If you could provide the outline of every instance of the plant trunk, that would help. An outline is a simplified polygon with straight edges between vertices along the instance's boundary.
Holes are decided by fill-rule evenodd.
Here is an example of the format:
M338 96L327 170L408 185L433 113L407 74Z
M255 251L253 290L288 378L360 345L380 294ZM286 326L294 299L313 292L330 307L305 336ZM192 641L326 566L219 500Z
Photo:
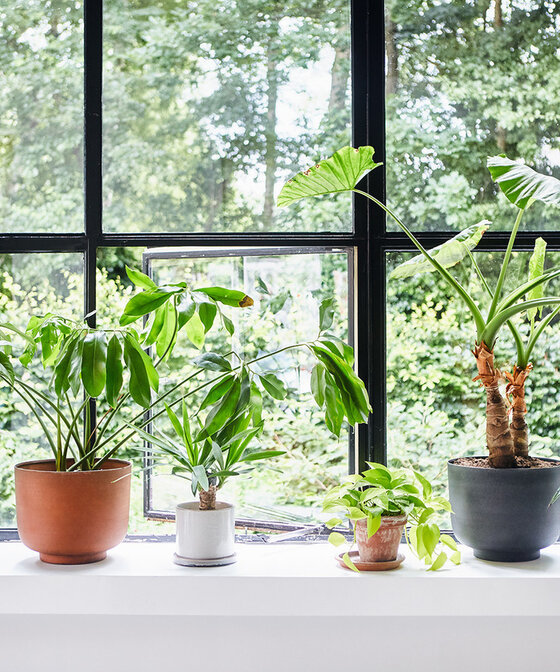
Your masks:
M527 457L529 444L528 437L528 427L525 418L527 411L525 400L525 382L532 368L530 363L525 369L521 369L514 365L513 374L506 373L506 377L508 381L506 388L506 397L510 400L512 411L510 426L513 442L514 452L516 456Z
M216 486L211 484L207 491L201 489L199 492L199 496L200 504L199 506L200 510L214 510L216 503Z
M510 430L507 405L499 390L499 385L501 374L494 366L494 353L483 342L473 350L477 365L478 375L473 381L480 380L485 389L487 397L486 418L486 435L490 465L497 468L516 467L514 454L512 434Z
M399 81L398 54L396 39L396 24L391 19L389 9L385 9L385 27L387 75L386 76L386 95L389 96L396 93Z

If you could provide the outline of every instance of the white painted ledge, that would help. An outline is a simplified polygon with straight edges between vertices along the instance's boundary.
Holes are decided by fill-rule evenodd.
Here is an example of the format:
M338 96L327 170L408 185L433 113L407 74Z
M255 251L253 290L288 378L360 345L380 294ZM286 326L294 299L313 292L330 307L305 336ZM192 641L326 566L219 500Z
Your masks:
M183 568L172 563L174 545L169 543L126 543L111 551L105 561L90 565L67 567L42 564L36 554L18 543L0 543L0 616L25 615L244 617L453 617L503 617L560 616L560 545L543 550L540 560L517 564L490 563L474 559L469 550L463 548L463 565L429 573L403 548L407 560L397 571L355 574L336 565L334 558L336 550L326 544L294 545L237 545L238 563L218 568Z

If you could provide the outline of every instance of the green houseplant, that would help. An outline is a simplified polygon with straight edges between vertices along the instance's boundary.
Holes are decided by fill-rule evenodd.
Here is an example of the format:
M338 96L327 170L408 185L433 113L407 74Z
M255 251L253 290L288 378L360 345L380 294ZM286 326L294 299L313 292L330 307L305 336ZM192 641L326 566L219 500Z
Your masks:
M410 239L420 254L396 269L392 276L394 280L418 273L437 272L462 301L474 324L473 352L478 372L476 379L485 389L487 410L486 443L489 457L461 464L452 459L449 465L450 493L455 531L462 540L474 547L476 554L487 559L502 560L523 560L537 558L541 549L554 541L560 531L560 510L548 506L560 482L560 471L556 462L530 459L528 455L528 430L526 421L525 382L532 368L530 361L539 337L556 316L560 308L560 297L543 293L547 283L560 275L559 269L544 270L545 241L537 240L531 262L528 279L506 294L504 287L515 242L525 210L535 201L560 204L560 182L551 176L541 175L525 165L514 162L502 155L488 158L488 168L492 178L506 197L518 210L495 288L491 288L471 253L490 223L482 222L467 229L433 250L427 250L401 220L387 205L357 187L364 174L382 165L373 161L373 147L345 148L294 177L283 187L278 200L279 206L286 206L302 198L347 192L352 192L367 198L386 213ZM495 362L495 349L498 335L506 327L515 342L517 358L513 371L502 374ZM448 270L463 260L472 264L486 298L477 301ZM530 323L528 336L524 337L515 319L525 313ZM475 511L469 508L473 501L479 504ZM505 395L499 385L505 382Z
M84 484L105 475L112 490L119 491L120 518L117 532L110 536L110 546L119 542L127 531L130 464L114 462L120 448L164 414L178 422L173 407L186 403L208 388L206 421L191 440L202 462L192 467L203 466L206 447L212 451L225 434L238 440L227 444L232 451L260 427L254 411L250 414L254 427L241 437L241 425L247 421L249 407L256 408L261 389L276 397L284 392L283 385L271 372L251 372L261 359L291 348L307 348L316 359L314 374L316 396L331 432L338 433L345 417L351 423L366 421L370 406L364 386L352 369L352 349L327 332L333 317L332 300L324 300L320 309L321 332L313 342L290 345L250 361L229 361L234 353L205 352L191 363L190 371L161 390L158 369L169 356L182 332L197 348L202 348L206 334L218 320L230 335L234 330L233 323L223 310L224 306L241 309L250 307L253 302L244 292L218 287L193 289L182 283L159 286L139 271L127 269L128 276L141 291L128 300L117 328L93 329L83 322L76 322L54 315L32 316L24 333L8 323L1 326L0 378L25 403L41 427L54 459L16 467L16 503L20 533L25 543L41 551L43 559L52 562L84 562L102 559L108 547L106 537L91 546L91 538L81 539L77 549L68 550L77 534L64 510L83 510L84 529L90 529L93 514L102 529L108 517L100 512L99 501L88 491L89 505L51 494L27 505L37 485L24 486L30 477L47 480L56 493L64 482L79 493ZM34 383L26 371L37 351L51 377L48 389ZM213 488L203 477L196 482L207 502L212 500ZM138 407L132 418L121 417L126 403ZM103 411L98 420L93 419L92 402L95 398ZM14 342L20 339L25 347L16 360ZM210 371L216 374L212 379L200 380ZM124 473L107 473L118 466ZM53 502L53 506L42 506L43 501ZM40 542L33 540L40 531ZM59 548L51 541L58 538ZM190 474L200 475L198 468ZM47 542L48 550L40 549Z
M151 434L138 426L130 427L151 444L152 459L158 464L170 466L172 474L190 481L192 494L200 500L180 503L176 508L177 538L176 563L186 565L219 565L233 563L234 515L232 505L216 500L216 494L229 478L248 474L260 463L285 453L280 450L264 450L256 445L263 430L263 397L268 396L277 401L285 399L287 390L283 382L274 374L259 368L260 363L277 353L265 353L250 361L240 352L232 350L229 359L216 353L205 353L195 361L198 366L210 368L218 374L199 403L187 404L183 398L180 414L165 404L171 432L165 432L155 425ZM339 435L342 421L361 422L367 419L369 404L363 385L352 371L353 353L349 346L328 332L333 320L333 301L327 298L321 304L319 311L319 333L316 341L285 346L279 352L295 348L305 348L316 358L311 380L313 394L318 405L324 409L326 423L334 434Z
M325 495L323 509L326 513L341 511L353 525L353 540L358 546L358 553L344 553L341 559L350 569L357 570L357 564L366 569L373 569L381 565L386 569L394 568L402 562L403 556L397 555L403 531L408 545L415 555L433 570L441 568L449 558L455 564L460 563L460 553L453 538L441 533L434 519L439 511L451 511L450 504L445 498L433 495L431 484L419 473L404 469L391 470L381 464L368 462L369 469L360 474L354 474L345 478L341 485L333 488ZM331 532L329 540L335 547L344 544L347 540L341 532ZM344 522L339 517L327 521L327 527L335 527Z

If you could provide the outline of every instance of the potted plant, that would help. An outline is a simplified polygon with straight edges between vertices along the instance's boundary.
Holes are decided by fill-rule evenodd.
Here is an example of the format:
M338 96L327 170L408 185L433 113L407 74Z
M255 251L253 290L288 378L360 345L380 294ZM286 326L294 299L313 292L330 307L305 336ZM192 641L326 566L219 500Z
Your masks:
M451 511L451 506L445 498L433 495L431 484L420 473L404 469L391 470L379 463L368 462L369 469L360 474L348 475L341 484L328 491L324 498L323 511L328 512L343 511L345 518L353 524L353 543L357 543L358 551L349 551L338 556L340 563L355 571L360 570L372 571L394 569L402 563L405 557L397 552L404 532L409 549L432 570L442 568L448 558L457 565L460 561L460 554L453 537L441 533L434 520L440 511ZM346 537L341 532L333 531L328 540L336 547L346 543ZM327 527L334 528L344 521L340 518L333 518L326 522ZM447 553L442 547L447 545Z
M193 361L190 373L169 385L163 393L160 389L158 368L170 355L182 330L196 347L201 348L217 317L230 335L235 327L221 307L248 308L254 303L244 292L218 287L191 289L184 282L159 286L141 272L127 268L128 277L142 291L128 300L116 329L98 329L51 314L31 318L24 333L9 324L1 325L0 377L27 406L40 425L54 457L50 460L16 465L16 509L21 540L48 562L70 564L102 560L108 549L122 541L127 530L130 486L130 465L114 458L120 449L162 415L168 414L177 430L178 419L172 408L186 404L210 387L203 403L208 410L204 424L191 439L201 460L209 446L215 457L215 447L239 449L253 430L242 436L240 427L249 415L255 426L259 387L278 399L286 392L276 375L264 372L254 374L251 368L264 358L292 348L307 348L317 359L312 378L315 398L325 412L326 423L334 433L339 433L344 418L353 423L366 421L370 408L365 388L352 369L352 348L327 332L333 320L332 299L324 300L320 308L321 334L312 342L290 345L247 362L232 363L220 353L206 352ZM52 372L50 390L32 382L25 370L39 349L44 367ZM192 461L193 486L201 489L208 510L213 510L213 485L205 480L199 467L205 468L205 461L197 463L197 458ZM12 336L21 337L26 347L17 362L13 355ZM130 420L121 418L123 406L131 402L140 408ZM93 421L92 402L95 398L104 411L98 421ZM210 370L219 374L210 380L196 381ZM143 319L142 330L131 326ZM185 429L187 413L183 412L182 433ZM15 365L23 367L23 374L16 374ZM239 443L227 443L235 434Z
M355 187L365 174L381 165L373 162L373 147L345 147L332 157L297 175L284 186L277 201L282 207L302 198L344 192L353 192L368 198L389 215L414 244L421 254L395 269L392 277L396 279L430 271L437 272L463 302L473 319L475 330L472 349L478 372L476 379L485 389L487 406L486 443L489 453L488 457L451 459L448 466L451 504L454 512L452 519L455 533L462 542L473 547L477 557L499 561L520 561L538 558L541 549L554 542L560 533L560 507L550 501L560 485L559 461L528 458L528 432L526 423L525 382L532 368L530 360L538 339L560 310L560 297L543 293L546 283L560 275L559 269L544 270L545 243L538 239L530 264L528 280L506 294L504 288L513 248L524 212L533 202L560 203L560 182L551 176L541 175L525 165L514 162L502 155L487 159L490 174L508 200L517 208L517 214L495 287L491 287L471 253L490 223L482 222L463 231L429 252L391 209L374 197ZM495 362L496 339L504 326L508 328L515 343L518 358L512 371L502 374ZM448 269L463 260L472 264L486 298L478 301L458 281ZM528 336L524 336L514 319L525 313L530 323ZM546 316L541 312L547 307L551 309ZM505 391L499 388L505 382Z
M216 500L216 494L230 477L248 474L263 461L285 454L280 450L265 450L255 445L263 429L263 397L268 396L279 401L286 397L287 391L283 382L274 374L258 367L262 361L280 352L305 347L316 359L311 378L312 391L317 404L324 409L326 423L334 434L339 435L344 418L352 423L366 421L370 406L363 384L352 370L353 357L352 348L328 332L333 320L333 300L325 299L319 308L320 330L316 341L285 346L278 351L260 354L257 358L246 360L241 352L231 351L229 359L216 353L205 353L195 360L195 365L218 372L207 392L198 405L187 404L183 398L180 416L166 404L166 410L172 433L166 433L155 426L150 434L141 427L130 427L148 441L154 462L170 465L172 474L190 481L193 496L198 495L198 500L179 503L176 508L177 547L175 563L190 566L214 566L235 562L234 543L234 510L231 504Z
M119 412L128 401L141 408L133 419L142 421L147 410L157 415L156 409L199 373L199 368L158 396L159 384L158 366L169 356L180 330L184 328L190 339L199 344L218 313L228 327L230 321L219 305L246 307L253 303L244 293L222 288L188 289L185 283L160 287L142 273L127 268L130 279L143 290L127 303L118 327L113 329L93 329L84 321L74 321L52 314L31 317L24 332L9 324L0 325L0 378L27 407L41 427L45 441L52 453L52 459L21 463L15 466L17 528L24 544L39 552L42 561L59 564L75 564L99 561L105 557L108 549L122 542L128 527L131 465L115 455L136 433L129 431L129 421L119 419ZM27 369L38 350L44 367L51 374L49 382L30 374ZM150 318L144 331L138 331L130 325L148 314ZM25 346L18 360L14 356L14 339L22 340ZM104 411L97 422L93 419L94 399ZM158 358L150 357L143 348L152 345Z

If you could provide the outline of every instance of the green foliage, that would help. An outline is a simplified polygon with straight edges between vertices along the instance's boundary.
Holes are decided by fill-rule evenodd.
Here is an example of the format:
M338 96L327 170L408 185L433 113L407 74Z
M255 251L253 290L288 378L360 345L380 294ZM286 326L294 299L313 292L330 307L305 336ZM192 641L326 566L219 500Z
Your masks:
M433 494L432 486L428 480L419 473L403 469L390 469L381 464L368 462L369 469L358 475L350 475L343 480L342 484L329 490L325 496L323 506L325 512L343 511L346 519L354 523L360 519L366 521L368 538L375 535L380 528L382 516L395 516L406 515L409 526L406 532L407 543L416 556L426 564L430 570L436 570L444 565L448 557L442 546L443 544L453 551L449 559L457 565L460 561L460 554L453 539L447 535L441 534L438 526L434 521L439 511L451 511L449 502L443 497ZM342 534L333 532L328 539L335 545L341 545L345 540ZM342 522L338 517L326 523L328 527L335 527ZM354 526L354 544L356 539Z

